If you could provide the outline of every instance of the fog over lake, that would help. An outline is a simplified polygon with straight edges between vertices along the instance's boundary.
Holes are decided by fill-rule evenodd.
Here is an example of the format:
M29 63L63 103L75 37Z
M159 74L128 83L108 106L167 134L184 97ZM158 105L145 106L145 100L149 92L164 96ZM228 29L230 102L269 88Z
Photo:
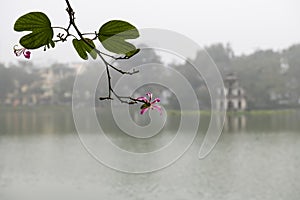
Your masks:
M17 109L2 109L0 113L0 152L1 156L0 169L0 198L5 200L30 199L79 199L126 199L130 200L147 199L222 199L226 200L239 199L274 200L286 199L293 200L299 199L300 136L299 111L290 111L274 113L250 113L242 115L232 115L226 122L221 138L212 153L203 160L199 160L197 156L210 116L204 115L200 123L200 128L195 141L187 152L174 164L162 170L156 172L137 175L118 172L101 164L91 157L81 144L75 129L70 108L53 108ZM143 140L137 141L115 128L113 123L106 122L106 133L111 141L125 149L136 151L154 149L164 144L174 137L176 125L180 119L180 114L170 114L166 123L166 128L148 143ZM95 137L92 133L89 137Z

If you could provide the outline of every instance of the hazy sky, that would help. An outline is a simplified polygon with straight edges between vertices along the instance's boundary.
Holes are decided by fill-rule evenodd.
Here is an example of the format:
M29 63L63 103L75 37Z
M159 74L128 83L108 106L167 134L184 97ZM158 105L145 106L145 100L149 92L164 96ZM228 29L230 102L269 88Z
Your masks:
M77 21L79 26L83 32L89 32L97 30L105 22L111 19L122 19L130 22L139 28L162 28L172 30L183 34L194 40L201 45L209 45L217 42L230 43L237 54L250 53L258 49L264 49L271 48L278 50L300 42L300 0L294 0L196 0L186 0L182 1L166 0L152 0L148 1L138 0L114 0L105 1L103 0L70 0L73 7L76 12ZM1 36L0 47L0 62L15 62L16 58L13 53L12 48L23 34L19 33L13 31L13 24L18 17L30 11L41 11L46 13L51 20L53 26L60 25L66 25L68 22L68 17L65 11L66 6L64 0L53 0L49 1L41 0L9 0L1 4L0 19ZM69 61L80 61L71 45L57 45L56 50L51 50L44 53L42 49L33 51L32 61L39 63L43 63L52 62L57 60L62 62Z

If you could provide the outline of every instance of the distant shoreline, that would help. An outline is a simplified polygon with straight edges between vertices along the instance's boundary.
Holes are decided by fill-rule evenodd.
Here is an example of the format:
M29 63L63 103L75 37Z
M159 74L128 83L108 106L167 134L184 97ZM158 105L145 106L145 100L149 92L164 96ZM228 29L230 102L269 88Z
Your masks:
M4 105L0 105L0 112L4 110L12 110L10 111L17 110L25 110L32 111L45 109L49 110L58 111L63 111L72 110L72 105L38 105L30 106L24 105L18 106ZM256 115L261 114L273 114L286 113L298 111L300 110L300 107L296 107L294 108L286 108L266 109L256 109L241 111L227 111L226 114L229 115L235 115L254 114ZM195 114L200 112L200 114L209 115L211 114L211 111L207 110L197 110L199 111L191 110L182 111L178 110L168 110L167 112L170 114Z

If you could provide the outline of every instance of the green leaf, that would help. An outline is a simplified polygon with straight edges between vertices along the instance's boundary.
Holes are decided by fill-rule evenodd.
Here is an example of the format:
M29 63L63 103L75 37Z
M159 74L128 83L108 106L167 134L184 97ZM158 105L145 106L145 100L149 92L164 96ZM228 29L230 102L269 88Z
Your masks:
M126 41L128 39L135 39L139 37L139 33L137 29L134 26L127 22L119 20L113 20L106 23L99 29L98 38L104 47L106 49L114 53L127 55L125 56L130 57L132 56L138 52L137 48L132 44Z
M30 12L18 18L14 25L14 30L19 32L26 31L31 31L31 33L24 36L20 39L20 44L26 48L29 49L35 49L39 48L43 46L49 46L49 43L53 48L54 46L54 42L52 41L53 35L53 30L51 26L51 23L49 19L44 13L40 12Z
M139 52L140 50L141 49L136 49L132 51L126 53L126 57L129 58L133 56Z
M88 58L87 52L88 53L89 53L92 58L95 59L96 59L97 55L97 52L95 50L95 45L93 41L87 38L83 39L85 40L79 39L81 40L75 39L74 38L72 42L74 47L78 54L82 59L87 60ZM89 45L87 44L88 42L89 44Z

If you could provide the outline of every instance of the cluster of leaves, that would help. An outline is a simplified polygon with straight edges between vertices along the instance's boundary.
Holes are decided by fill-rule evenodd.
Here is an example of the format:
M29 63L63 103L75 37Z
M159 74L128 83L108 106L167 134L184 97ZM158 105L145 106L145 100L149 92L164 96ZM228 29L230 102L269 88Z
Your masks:
M69 16L69 23L67 27L60 27L52 26L51 22L47 15L41 12L30 12L18 18L14 25L14 30L20 32L26 31L31 32L20 39L20 44L27 49L37 49L42 47L45 49L54 48L57 42L66 42L70 36L72 39L72 43L77 53L82 59L87 60L89 55L95 60L98 56L105 65L108 82L108 93L107 97L100 97L99 100L112 100L112 94L122 103L134 104L140 101L129 96L125 97L117 95L113 89L111 82L110 68L122 74L127 74L131 75L137 73L138 71L133 70L133 72L127 72L115 67L106 60L106 57L117 59L127 59L133 56L139 52L140 50L126 40L139 38L139 33L135 26L125 21L119 20L111 20L101 26L98 31L91 33L82 33L77 26L75 22L75 13L70 4L69 0L65 0L68 8L66 10ZM97 50L94 40L98 40L106 50L112 53L120 55L120 57L116 57L113 55ZM64 32L59 32L54 40L54 28ZM74 35L71 31L71 27L74 32L76 33ZM20 50L25 51L25 48Z
M106 23L100 27L99 31L94 33L95 37L91 38L82 37L86 34L81 33L77 30L79 38L74 35L70 33L70 24L68 28L58 27L52 27L51 23L47 15L41 12L31 12L22 16L16 21L14 26L14 30L19 32L26 31L30 31L30 33L24 36L20 40L20 44L24 47L28 49L37 49L43 46L46 51L46 48L55 47L55 42L63 42L67 40L67 38L71 36L74 37L72 42L74 47L78 54L82 59L87 60L88 58L88 53L93 59L97 59L97 50L95 50L95 45L93 40L98 39L101 43L105 49L113 53L119 54L123 54L127 58L131 57L139 51L134 45L126 41L128 39L135 39L139 37L139 33L136 27L125 21L117 20L113 20ZM54 40L54 28L62 29L66 32L66 36L60 32L57 36L59 40ZM74 22L70 22L71 25Z

